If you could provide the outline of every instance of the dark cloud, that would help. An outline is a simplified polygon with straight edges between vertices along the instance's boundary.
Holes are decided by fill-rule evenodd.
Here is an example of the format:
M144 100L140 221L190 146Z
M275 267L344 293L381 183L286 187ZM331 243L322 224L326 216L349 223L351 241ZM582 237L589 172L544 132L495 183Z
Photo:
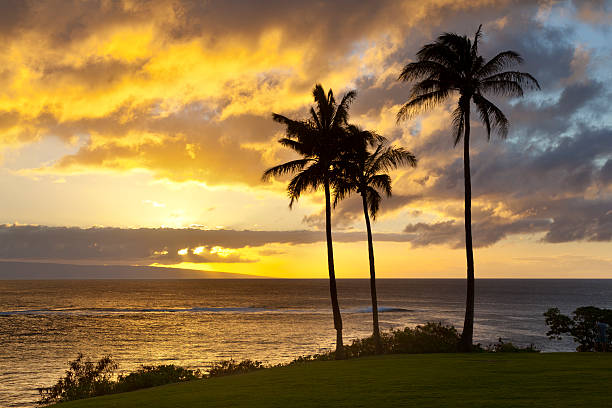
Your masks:
M612 130L582 128L571 137L560 137L554 145L545 148L509 143L488 146L472 156L472 190L474 199L495 206L499 206L512 215L510 219L495 215L492 211L476 206L474 212L473 234L475 246L488 246L511 234L524 233L544 233L544 242L607 241L612 238L612 195L606 189L610 181L610 158L612 154ZM446 167L438 169L436 182L422 194L429 200L454 200L457 204L443 209L444 213L458 219L462 219L463 161L458 158ZM463 226L457 222L450 221L436 224L409 224L404 232L417 234L415 245L445 243L454 246L461 246L463 239ZM589 191L596 192L594 197Z
M14 34L20 28L20 24L28 12L28 3L23 0L5 0L0 3L0 38ZM4 47L3 43L0 47Z
M364 221L363 205L361 197L354 194L353 196L340 202L337 207L333 210L332 217L332 225L335 230L351 229L356 222L363 225ZM381 217L404 207L410 203L419 199L418 195L403 195L394 195L389 198L383 198L377 217ZM302 222L311 228L323 230L325 226L325 209L320 211L303 217Z
M548 219L525 219L513 221L509 221L501 217L491 216L484 220L473 222L472 226L474 247L485 247L490 246L503 239L515 234L536 234L547 230L551 223ZM452 220L434 223L419 223L407 225L403 232L414 235L414 238L410 241L414 246L441 245L448 245L454 248L462 248L465 244L465 227L463 222Z
M608 185L612 183L612 157L610 160L609 158L601 169L600 175L600 179L602 183L604 186Z
M245 258L238 252L223 253L224 249L237 250L248 247L259 247L269 244L285 244L294 245L321 242L326 239L322 231L276 231L169 229L78 228L33 226L15 226L5 225L0 227L0 259L11 260L86 261L95 263L116 262L147 264L154 262L172 264L181 262L218 263L255 262L256 259ZM335 242L357 242L365 240L365 232L351 232L349 233L334 233ZM407 242L411 237L407 234L375 234L375 239L381 241ZM269 255L264 248L259 255ZM182 255L177 252L187 248L186 252Z
M60 64L49 64L43 68L41 73L43 81L52 83L56 86L63 84L67 85L78 84L87 87L89 92L110 87L117 86L120 82L133 75L145 75L140 73L148 60L139 60L131 62L127 62L119 59L96 57L91 57L78 66L66 63Z
M569 198L571 199L559 200L548 204L546 210L552 214L553 222L544 238L546 242L554 243L576 241L608 241L612 240L612 198L587 200L580 198Z

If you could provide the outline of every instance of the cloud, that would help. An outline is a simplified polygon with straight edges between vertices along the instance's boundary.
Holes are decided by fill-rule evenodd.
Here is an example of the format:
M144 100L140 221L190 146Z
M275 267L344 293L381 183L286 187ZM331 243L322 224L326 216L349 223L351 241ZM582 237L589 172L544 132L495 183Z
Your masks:
M272 231L173 229L166 228L158 229L145 228L135 229L109 228L95 227L86 229L78 228L17 225L2 225L0 229L0 259L9 260L87 261L95 263L116 262L147 264L155 263L174 264L182 262L205 263L235 263L254 262L258 260L242 256L240 250L249 247L262 247L270 243L293 245L321 242L326 239L322 231ZM360 232L334 234L335 242L356 242L365 240L365 234ZM406 242L411 238L405 234L374 234L375 239L381 241ZM258 252L262 256L272 255L269 249L263 248Z
M612 239L612 220L610 216L612 208L612 195L609 189L611 177L609 159L612 155L612 130L583 128L571 137L559 137L552 146L540 148L531 144L524 145L517 143L496 144L480 151L472 156L472 189L475 206L474 211L473 234L475 246L488 246L512 234L544 233L543 240L550 243L578 241L608 241ZM435 182L425 189L422 196L433 202L455 202L443 206L439 211L453 220L441 222L408 224L404 232L417 234L415 245L439 244L443 243L455 247L461 246L463 241L462 204L463 181L462 176L462 161L458 159L435 172Z
M332 225L335 230L352 229L356 223L360 224L364 224L363 204L360 196L353 194L351 197L339 203L332 213ZM417 200L420 197L413 195L393 195L392 197L384 199L376 218L380 218L397 210L402 208L408 204ZM302 222L310 228L314 228L322 231L325 227L325 208L318 212L304 216Z
M545 219L526 219L509 222L500 217L494 217L480 222L473 222L472 226L473 234L473 243L474 247L488 247L511 235L518 234L536 234L547 230L550 226L551 222ZM410 241L415 247L419 247L431 245L446 245L456 248L462 248L465 244L465 237L464 222L453 220L439 222L431 223L419 223L407 225L404 232L414 235L416 237Z
M178 181L194 180L210 184L260 184L259 172L285 156L263 146L274 140L281 129L268 118L273 110L301 116L311 101L310 90L317 81L340 92L359 83L365 95L374 106L390 83L368 80L377 77L393 79L402 63L429 34L429 27L446 27L450 17L461 13L471 20L492 16L489 0L462 2L439 0L434 2L392 1L310 3L272 1L251 3L240 1L200 2L168 0L134 2L60 1L3 5L11 19L4 29L6 41L0 63L7 71L0 76L0 84L6 91L0 99L0 143L12 145L31 142L56 135L71 143L82 141L79 149L39 168L34 172L72 174L104 170L123 171L143 168L158 177ZM499 14L530 5L527 1L512 2L496 1ZM431 25L424 30L422 21Z

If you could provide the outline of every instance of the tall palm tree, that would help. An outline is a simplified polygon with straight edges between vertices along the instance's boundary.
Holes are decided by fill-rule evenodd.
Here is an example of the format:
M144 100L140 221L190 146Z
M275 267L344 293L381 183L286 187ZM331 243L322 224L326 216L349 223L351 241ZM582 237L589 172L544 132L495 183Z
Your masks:
M389 198L392 194L391 177L385 173L402 165L416 166L418 160L412 153L400 147L386 146L387 140L383 137L371 131L364 131L351 124L347 130L348 136L346 140L347 146L342 153L342 171L341 176L337 177L335 185L334 207L344 198L354 192L361 194L368 244L373 326L373 335L377 352L382 352L382 345L380 334L376 288L374 254L370 217L375 220L382 198L379 191L384 192ZM369 147L375 148L372 152Z
M453 119L453 132L455 147L463 138L464 148L465 216L465 235L467 266L467 292L465 317L461 345L462 351L470 351L472 347L474 310L474 267L471 224L471 190L469 146L470 140L470 124L471 104L473 103L490 139L491 132L496 132L503 140L507 135L509 123L503 112L489 100L485 98L485 94L515 97L523 97L523 88L540 89L538 81L528 73L505 69L513 65L522 63L524 59L515 51L503 51L487 62L479 53L478 48L482 26L480 26L473 39L453 33L445 33L439 36L435 42L423 46L417 53L417 61L407 64L399 76L400 81L416 81L411 90L408 101L403 105L397 115L399 121L429 109L445 101L449 96L458 94L458 104L452 115Z
M342 320L337 296L331 227L331 198L330 188L334 181L348 117L348 107L356 95L355 91L351 91L344 95L341 102L337 105L331 88L326 95L322 86L318 83L313 90L315 106L310 108L310 117L305 120L293 120L273 112L273 119L286 126L286 136L279 140L280 144L293 150L303 157L271 168L264 172L262 179L266 180L273 176L279 176L289 174L296 174L289 183L287 189L290 199L290 208L303 192L315 191L323 187L325 195L325 218L330 292L334 323L337 336L335 359L345 359L345 354L342 337Z

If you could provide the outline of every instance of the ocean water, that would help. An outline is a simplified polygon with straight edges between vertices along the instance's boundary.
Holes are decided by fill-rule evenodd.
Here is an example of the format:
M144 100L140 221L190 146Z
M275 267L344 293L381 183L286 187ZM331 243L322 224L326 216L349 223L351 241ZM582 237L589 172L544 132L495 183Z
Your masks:
M114 280L57 280L53 281L0 281L0 407L32 407L38 396L36 388L51 385L63 374L67 363L80 352L94 359L110 354L119 362L120 370L129 371L147 364L176 364L191 368L204 368L221 359L255 359L271 363L288 361L298 356L333 349L335 338L329 298L328 282L324 280L182 280L136 281ZM567 314L580 306L612 307L612 280L478 280L476 292L475 340L484 344L495 342L499 338L521 345L534 344L543 351L572 351L576 348L571 339L556 341L547 339L543 314L549 307L558 307ZM390 280L378 280L381 328L386 330L433 321L440 321L461 328L463 320L465 282L461 280L410 279ZM338 280L339 300L343 315L345 341L369 335L371 331L369 280Z

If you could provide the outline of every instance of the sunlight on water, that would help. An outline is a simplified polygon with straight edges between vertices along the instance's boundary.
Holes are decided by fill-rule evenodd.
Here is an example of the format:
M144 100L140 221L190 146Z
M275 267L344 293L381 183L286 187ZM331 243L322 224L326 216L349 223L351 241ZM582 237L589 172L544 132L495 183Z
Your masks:
M51 385L63 374L67 362L81 352L94 359L110 353L118 362L121 370L130 371L143 364L176 364L192 368L204 368L216 360L250 358L272 363L287 361L297 356L332 349L335 338L329 303L328 283L324 280L185 280L177 281L0 281L0 384L0 406L30 406L37 397L36 387ZM546 328L542 314L548 307L557 306L568 313L578 306L590 304L612 308L612 281L479 280L478 284L475 340L487 344L499 338L524 345L532 343L546 351L573 350L572 341L552 342L545 337ZM384 330L414 325L428 321L440 321L460 326L463 318L464 280L379 280L380 323ZM346 341L370 335L371 325L368 280L339 280L339 295L343 313Z

